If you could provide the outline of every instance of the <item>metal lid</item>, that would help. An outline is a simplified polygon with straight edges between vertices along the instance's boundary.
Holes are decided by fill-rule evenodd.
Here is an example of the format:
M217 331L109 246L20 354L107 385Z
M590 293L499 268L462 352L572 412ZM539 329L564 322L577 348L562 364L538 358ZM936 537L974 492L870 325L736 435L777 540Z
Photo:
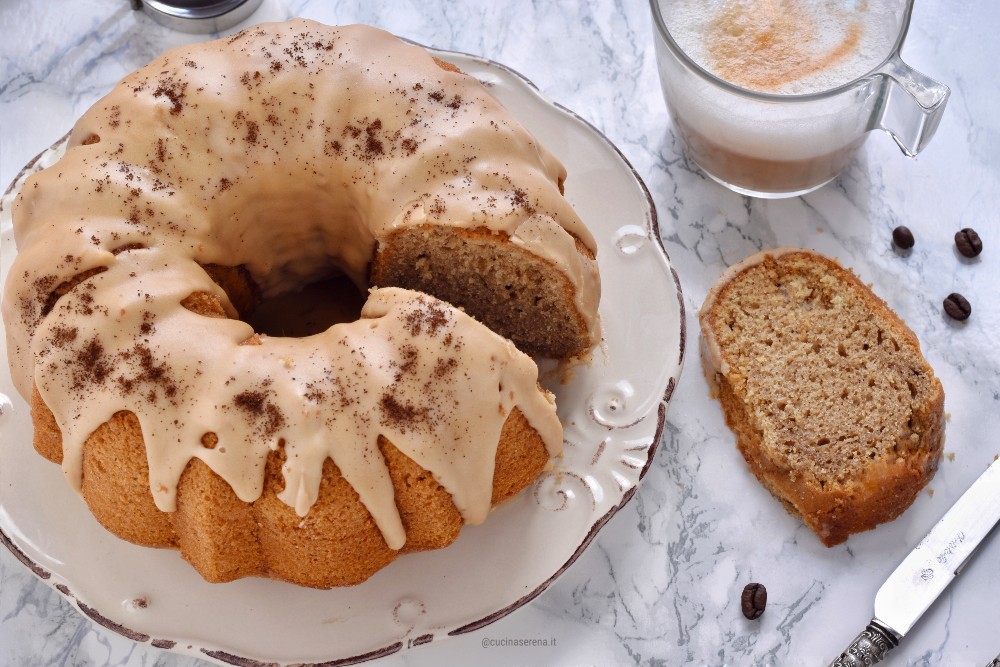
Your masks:
M144 12L158 23L172 29L184 32L205 34L223 31L236 25L250 17L261 4L263 0L132 0L133 8L143 8Z

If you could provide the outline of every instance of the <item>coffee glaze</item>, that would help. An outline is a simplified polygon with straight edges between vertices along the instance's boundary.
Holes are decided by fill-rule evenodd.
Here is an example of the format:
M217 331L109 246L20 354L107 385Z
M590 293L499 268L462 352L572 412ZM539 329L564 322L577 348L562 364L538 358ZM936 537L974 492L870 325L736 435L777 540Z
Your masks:
M237 311L201 265L244 265L266 295L280 294L324 276L336 266L361 287L378 240L401 225L440 224L500 231L561 269L575 285L578 305L596 333L597 265L577 252L574 237L593 251L594 240L559 192L565 170L472 77L441 69L425 51L368 26L331 28L304 19L250 28L229 39L175 49L128 77L78 121L60 162L28 180L13 209L18 253L5 289L3 305L12 375L25 398L35 386L62 430L65 475L79 489L82 445L92 431L121 409L137 414L147 444L152 495L161 511L173 510L177 480L190 459L201 458L247 502L259 496L266 453L285 446L283 500L303 516L315 500L323 462L329 455L359 494L393 549L405 539L376 441L380 433L436 476L468 522L480 522L488 511L494 454L501 427L513 407L520 409L554 455L561 450L561 430L551 399L538 390L534 362L473 319L429 297L394 289L373 291L360 320L303 339L257 337L246 322L197 315L180 304L195 291L215 295L233 319Z

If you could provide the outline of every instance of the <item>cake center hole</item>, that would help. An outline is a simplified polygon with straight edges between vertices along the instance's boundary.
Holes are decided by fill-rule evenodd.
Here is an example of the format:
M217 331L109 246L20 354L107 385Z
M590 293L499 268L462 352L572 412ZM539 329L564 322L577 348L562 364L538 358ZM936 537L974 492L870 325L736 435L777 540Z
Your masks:
M343 276L321 279L306 285L300 290L278 295L262 300L253 312L245 320L258 333L276 337L304 337L323 332L334 324L354 321L360 318L361 309L366 298L349 279Z

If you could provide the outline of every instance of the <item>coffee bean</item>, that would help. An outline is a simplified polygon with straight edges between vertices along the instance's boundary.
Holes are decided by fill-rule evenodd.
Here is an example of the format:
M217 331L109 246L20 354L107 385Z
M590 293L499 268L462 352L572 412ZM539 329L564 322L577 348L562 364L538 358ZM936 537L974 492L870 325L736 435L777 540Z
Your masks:
M972 258L977 256L983 251L983 244L977 232L971 228L964 228L955 234L955 243L960 253L967 258Z
M972 310L971 306L967 299L962 295L958 293L952 293L943 302L945 312L953 319L961 321L968 319L971 314Z
M766 589L762 584L756 583L749 583L743 590L741 597L741 606L744 616L748 619L753 620L759 618L764 612L767 600L767 593Z
M913 247L915 242L914 237L910 229L906 226L900 225L895 228L892 233L893 242L901 249L909 249Z

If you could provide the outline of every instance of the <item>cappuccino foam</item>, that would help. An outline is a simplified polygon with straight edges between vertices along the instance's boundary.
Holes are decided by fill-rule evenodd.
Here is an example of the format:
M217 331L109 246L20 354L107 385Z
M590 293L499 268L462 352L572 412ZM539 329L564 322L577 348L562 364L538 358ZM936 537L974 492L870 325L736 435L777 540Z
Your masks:
M680 48L700 66L722 79L741 87L762 92L785 94L806 94L832 89L858 78L878 66L891 50L899 27L900 2L881 0L666 0L661 4L670 34Z

